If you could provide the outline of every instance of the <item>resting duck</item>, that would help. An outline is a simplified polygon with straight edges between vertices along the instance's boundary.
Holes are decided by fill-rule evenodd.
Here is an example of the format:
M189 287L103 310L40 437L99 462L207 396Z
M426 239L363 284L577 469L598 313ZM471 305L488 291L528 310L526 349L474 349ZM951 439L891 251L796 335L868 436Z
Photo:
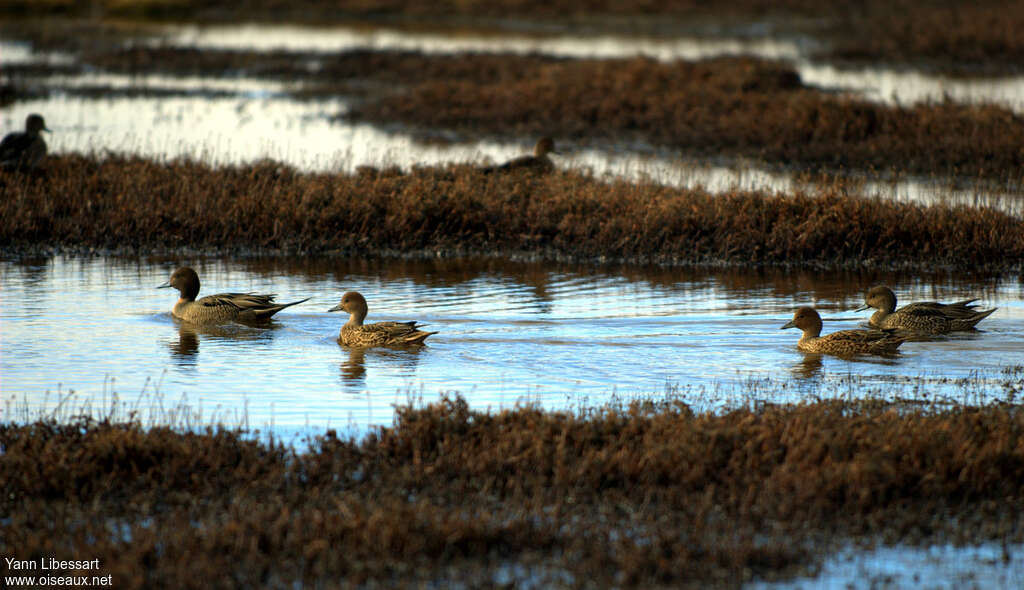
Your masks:
M548 154L559 154L555 150L553 138L545 136L538 140L535 146L533 155L526 155L515 158L498 166L491 166L483 168L483 173L488 174L494 172L507 172L525 170L543 173L554 171L554 165Z
M796 327L804 331L798 343L798 349L805 352L830 354L840 356L850 356L867 353L874 354L894 354L900 345L908 339L904 336L896 335L890 331L853 329L834 332L821 337L822 321L818 312L813 307L801 307L796 311L792 320L780 328L783 329Z
M401 345L422 344L425 339L436 332L421 331L416 321L400 322L383 322L363 325L368 312L368 306L364 297L359 292L351 291L345 293L338 305L328 310L329 312L344 311L351 314L349 319L341 328L338 339L340 344L353 347L394 346Z
M885 286L876 286L867 291L865 298L865 305L855 311L862 311L872 307L878 309L870 318L871 325L879 328L908 330L926 334L943 334L955 331L973 330L976 324L994 312L997 308L986 310L976 310L975 298L947 304L932 302L918 302L909 304L897 310L896 305L897 299L892 290Z
M225 293L206 296L200 299L196 299L200 289L200 283L197 273L189 267L181 267L174 271L169 280L157 288L176 288L180 293L180 297L172 309L172 315L177 318L195 324L223 323L232 321L247 322L260 322L268 320L275 314L285 308L307 301L308 299L282 304L274 303L274 294L265 295L248 293Z
M15 132L7 134L0 143L0 168L11 171L28 171L37 168L47 153L47 144L39 133L43 131L50 131L46 126L43 117L37 114L30 114L26 119L24 132Z

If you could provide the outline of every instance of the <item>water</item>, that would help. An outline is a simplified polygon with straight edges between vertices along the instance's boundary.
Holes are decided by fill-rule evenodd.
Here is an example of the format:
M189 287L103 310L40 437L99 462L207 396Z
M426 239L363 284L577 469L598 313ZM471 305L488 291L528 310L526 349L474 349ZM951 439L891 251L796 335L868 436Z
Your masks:
M164 37L152 42L172 46L211 49L313 52L327 53L360 49L421 51L425 53L450 54L475 52L525 54L534 53L559 57L605 59L647 57L661 61L706 59L715 57L743 55L788 62L794 66L805 84L850 92L883 104L906 105L950 99L957 102L1001 104L1019 113L1024 111L1024 75L970 79L930 74L919 71L881 67L840 68L811 60L811 55L820 45L809 39L774 38L664 37L610 35L559 35L529 36L517 34L493 34L401 31L387 28L361 29L350 27L305 28L288 25L261 25L205 26L187 26L164 29Z
M407 170L416 165L441 165L447 163L490 163L503 161L533 149L530 145L489 141L440 145L421 143L408 134L385 131L372 125L337 122L331 118L349 107L345 100L297 101L273 92L263 95L253 92L253 81L212 83L210 89L238 88L237 96L194 96L92 98L62 94L18 102L0 115L0 125L7 129L21 129L26 115L36 112L45 113L52 132L46 138L51 153L133 154L161 161L183 158L198 159L211 165L243 164L269 158L306 171L352 172L360 166L397 166ZM716 193L743 190L790 193L798 189L813 192L820 188L785 173L768 171L753 165L727 165L625 152L610 152L592 149L573 150L562 148L562 155L554 157L559 168L587 170L601 177L647 180L671 186L701 188ZM888 181L864 179L855 190L865 196L915 203L987 206L1024 218L1024 201L1018 193L979 186L956 187L933 181L908 179ZM188 88L192 81L152 76L141 79L152 88ZM121 88L129 77L121 77L110 85Z
M826 560L817 576L773 583L759 582L743 585L749 590L787 590L818 589L853 590L887 588L926 588L934 590L1012 588L1024 588L1024 563L1021 558L1024 547L1019 544L984 543L974 547L958 547L950 545L939 545L927 547L898 546L892 547L878 547L868 550L851 547Z
M529 141L426 144L407 133L337 120L350 107L346 98L295 101L291 93L302 88L303 80L288 82L242 77L173 77L154 72L128 76L92 71L86 74L46 76L24 80L46 91L44 98L20 101L0 114L0 126L19 130L29 112L45 113L52 133L47 139L52 153L126 153L161 160L192 157L214 165L237 164L270 158L309 171L350 172L363 165L377 167L500 162L533 149ZM867 98L901 104L950 98L967 102L992 102L1020 110L1024 93L1024 78L940 79L918 72L894 72L876 68L855 72L810 62L806 56L814 44L787 40L691 38L670 39L597 36L588 37L409 33L387 29L317 28L248 25L237 27L172 27L147 42L204 48L320 51L324 52L372 48L383 50L412 49L440 54L474 51L535 52L571 57L623 57L645 55L661 59L696 59L721 55L745 54L794 62L806 83L858 93ZM649 148L618 146L614 149L564 147L555 164L564 169L585 169L599 176L650 180L667 185L721 192L750 189L771 192L816 191L819 187L750 162L728 164L668 157ZM934 179L865 180L856 189L865 196L909 202L993 207L1024 218L1024 202L1017 188L978 185L956 186ZM31 52L25 44L0 41L0 60L5 63L68 63L69 55Z
M1024 360L1024 286L1018 280L930 278L910 279L881 275L717 272L529 264L500 261L373 262L342 259L192 260L207 294L226 291L274 292L282 302L311 297L310 301L279 313L269 328L230 325L197 329L174 321L168 313L176 294L158 288L180 261L59 257L48 260L0 262L0 391L11 419L26 408L37 414L86 406L97 416L114 398L147 416L182 403L230 424L241 423L287 435L304 429L355 428L391 424L394 403L436 400L442 392L460 392L477 409L497 409L528 400L552 409L578 409L621 399L679 395L699 409L718 409L756 401L791 402L833 395L922 397L983 403L1007 397L1005 368ZM1001 309L982 323L985 331L905 344L896 358L868 357L852 361L799 353L795 347L799 332L779 329L799 305L816 304L826 319L826 331L853 327L868 316L850 312L861 303L863 289L876 282L889 282L902 298L952 300L974 295ZM350 351L334 341L344 317L328 312L345 290L359 290L369 299L370 321L418 319L437 332L421 349Z
M443 392L461 392L475 409L509 407L524 399L551 409L573 409L638 397L678 396L702 410L760 402L794 402L834 396L880 396L976 403L1016 398L1022 376L1006 369L1024 364L1024 285L1019 277L729 272L527 264L492 261L373 262L340 259L200 260L60 258L0 262L0 420L25 420L41 415L137 413L158 421L242 424L287 437L331 427L360 431L392 422L394 403L434 401ZM302 84L250 78L168 77L156 73L122 76L93 71L87 74L30 78L46 98L15 103L0 114L3 130L20 129L28 112L43 112L55 133L47 137L52 153L127 153L164 160L187 156L217 165L272 158L306 170L353 171L355 167L500 161L529 150L528 141L424 144L403 133L334 120L350 107L345 100L299 101L290 97ZM963 79L881 67L842 69L810 59L817 46L806 40L442 34L375 29L246 26L225 28L172 27L150 42L196 47L335 52L352 49L411 49L439 53L491 51L606 58L643 55L662 60L751 55L791 62L806 83L895 106L950 99L967 103L994 103L1024 113L1024 77ZM903 300L980 298L1000 309L982 323L983 331L906 344L898 357L848 360L799 353L796 331L778 329L799 305L815 304L826 318L826 331L852 327L868 315L852 313L867 285L889 283ZM984 586L1019 586L1020 568L988 567L1000 559L998 548L983 545L976 550L943 548L920 551L901 547L837 555L815 580L796 580L786 587L857 587L857 583L940 586L948 579ZM790 192L806 187L790 175L743 163L730 166L676 159L625 146L608 149L571 149L556 165L624 178L650 178L666 184L726 191L736 188ZM280 300L313 299L283 312L266 329L234 325L193 330L169 317L174 294L156 288L180 262L198 269L207 294L231 289L278 293ZM368 295L371 321L419 319L438 332L419 350L348 350L334 341L343 318L325 312L350 288ZM947 186L913 179L894 182L864 181L862 193L897 200L993 205L1021 216L1019 190ZM74 55L34 52L25 45L0 41L0 64L75 65Z

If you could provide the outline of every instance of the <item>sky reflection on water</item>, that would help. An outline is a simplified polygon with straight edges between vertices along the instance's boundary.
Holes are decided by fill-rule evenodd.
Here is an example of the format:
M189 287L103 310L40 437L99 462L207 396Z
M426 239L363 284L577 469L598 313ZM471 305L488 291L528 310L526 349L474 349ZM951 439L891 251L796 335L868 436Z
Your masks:
M10 412L12 400L37 411L54 407L58 392L76 391L68 406L89 402L94 409L107 405L113 392L140 409L166 407L181 399L209 414L244 415L252 426L292 429L390 424L394 405L411 399L434 400L443 392L461 392L475 408L508 407L525 399L553 409L599 405L617 397L679 395L696 406L711 409L762 399L780 403L831 395L926 395L958 401L990 401L1006 394L1002 370L1024 358L1024 287L1016 280L932 278L812 273L748 273L537 265L490 261L398 263L337 259L203 260L59 259L0 263L3 303L0 307L0 390ZM882 281L892 284L903 299L961 299L971 294L1001 308L983 323L984 331L904 344L903 354L893 358L867 357L852 362L796 352L796 332L779 330L798 305L813 304L823 311L827 331L857 326L868 314L853 314L865 286ZM196 266L206 294L232 290L277 293L282 302L312 296L310 301L280 313L269 328L230 326L196 328L173 321L168 312L174 297L156 288L180 262ZM417 319L439 332L421 349L352 351L334 342L343 319L326 311L350 288L364 292L370 303L370 321Z

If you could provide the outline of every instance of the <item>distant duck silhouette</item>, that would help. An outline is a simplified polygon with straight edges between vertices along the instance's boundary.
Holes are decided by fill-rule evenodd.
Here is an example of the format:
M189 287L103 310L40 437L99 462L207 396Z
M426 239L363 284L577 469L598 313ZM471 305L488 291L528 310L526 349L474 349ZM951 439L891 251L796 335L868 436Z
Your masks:
M498 166L489 166L482 169L485 174L497 172L532 171L538 173L548 173L554 170L554 165L548 154L559 154L555 149L553 138L545 136L538 140L535 146L533 155L526 155L515 158Z
M390 321L363 325L369 308L364 297L359 292L351 291L345 293L338 305L328 310L329 312L344 311L351 314L349 319L340 330L338 342L343 345L353 347L394 346L417 344L422 344L425 339L436 332L427 332L420 330L416 321L400 322Z
M26 119L24 132L13 132L6 135L0 143L0 168L9 171L29 171L37 168L47 154L47 146L39 132L44 131L50 131L46 126L43 117L37 114L30 114Z
M169 280L157 288L174 288L180 291L180 297L172 309L172 314L175 318L196 324L211 324L235 321L244 322L262 322L268 320L275 314L283 309L303 302L309 299L283 304L274 303L274 295L265 295L249 293L226 293L211 295L196 299L200 289L200 283L197 273L189 267L182 267L173 272Z

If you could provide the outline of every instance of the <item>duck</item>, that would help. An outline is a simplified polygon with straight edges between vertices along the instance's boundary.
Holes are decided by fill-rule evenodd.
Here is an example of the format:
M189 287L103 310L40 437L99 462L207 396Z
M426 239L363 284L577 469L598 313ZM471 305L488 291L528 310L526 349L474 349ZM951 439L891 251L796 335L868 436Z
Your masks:
M346 346L363 348L368 347L383 346L421 345L427 337L437 332L420 331L420 326L416 321L398 322L391 321L368 324L363 324L368 312L368 306L365 298L358 292L351 291L344 293L339 304L327 311L330 312L344 311L350 314L348 321L341 328L338 339L339 343Z
M908 330L925 334L944 334L955 331L965 331L974 329L976 324L998 309L978 310L974 298L947 304L935 302L915 302L896 309L896 296L889 287L880 285L868 290L865 297L865 304L855 311L863 311L870 308L876 309L869 321L871 325L878 328Z
M0 143L0 168L9 171L30 171L38 167L47 153L47 145L40 133L44 131L50 132L42 116L38 114L29 114L25 122L25 131L8 133Z
M188 267L182 267L175 270L168 281L156 288L174 288L179 291L180 297L172 309L173 317L194 324L212 324L236 321L246 323L265 322L278 312L288 307L305 302L308 298L284 304L275 303L273 294L266 295L249 293L224 293L211 295L196 299L200 289L199 277L193 269Z
M525 155L515 158L497 166L490 166L483 168L483 174L489 174L495 172L530 171L541 173L548 173L554 170L554 164L547 154L561 155L555 149L554 141L550 136L544 136L538 140L535 145L533 155Z
M822 353L840 356L851 356L859 354L894 354L900 345L907 340L907 336L897 334L893 331L875 329L869 330L859 329L843 330L821 336L822 322L820 315L813 307L806 306L798 309L795 313L792 320L784 325L780 329L796 327L804 331L797 345L799 350L812 353Z

